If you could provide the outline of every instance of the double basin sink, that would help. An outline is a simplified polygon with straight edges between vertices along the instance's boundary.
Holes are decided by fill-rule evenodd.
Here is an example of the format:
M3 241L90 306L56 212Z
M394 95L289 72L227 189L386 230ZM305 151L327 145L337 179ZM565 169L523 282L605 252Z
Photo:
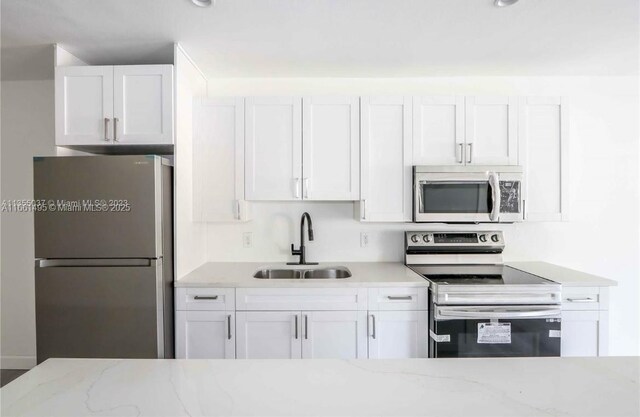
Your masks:
M339 279L352 277L352 275L348 268L342 267L330 267L326 268L306 269L263 269L259 270L254 274L254 278L263 279Z

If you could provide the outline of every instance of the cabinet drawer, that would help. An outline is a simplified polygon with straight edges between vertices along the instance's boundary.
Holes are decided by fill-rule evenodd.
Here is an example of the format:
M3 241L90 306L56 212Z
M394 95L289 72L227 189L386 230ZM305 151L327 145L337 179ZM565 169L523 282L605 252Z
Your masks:
M368 310L390 310L394 311L405 310L427 310L427 287L391 287L389 288L370 288L368 296Z
M251 311L256 310L267 311L274 310L278 311L287 310L358 310L363 311L367 310L367 290L363 288L244 288L237 288L236 293L236 302L237 310Z
M562 289L562 310L594 310L607 309L606 296L606 289L601 291L601 288L597 287L566 287Z
M176 310L197 310L202 311L225 310L235 310L235 296L234 298L235 289L231 288L176 288Z

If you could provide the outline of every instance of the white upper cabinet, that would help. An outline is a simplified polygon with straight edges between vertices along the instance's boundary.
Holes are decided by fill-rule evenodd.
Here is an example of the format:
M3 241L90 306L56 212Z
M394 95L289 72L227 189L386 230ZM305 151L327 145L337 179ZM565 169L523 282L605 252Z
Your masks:
M413 165L518 165L518 132L517 101L516 97L497 96L493 97L473 96L429 96L414 98L413 113Z
M504 96L489 97L475 96L469 96L465 98L466 140L465 158L466 164L483 165L518 165L518 157L517 98Z
M245 166L246 175L245 182L245 194L247 200L298 200L302 198L302 100L298 97L258 97L245 99L245 147L246 151Z
M247 206L244 199L244 100L240 98L220 98L216 99L196 98L193 104L194 123L193 128L193 188L194 192L193 217L194 221L221 222L243 221L248 219Z
M173 65L143 65L141 66L80 66L56 67L55 80L56 145L62 146L85 145L164 145L173 143Z
M525 221L560 221L568 219L569 128L568 115L568 107L565 101L559 97L522 97L520 101L519 109L520 117L520 135L521 157L526 170L525 211Z
M411 133L412 107L411 97L361 97L361 199L358 216L361 221L388 222L407 222L412 220L412 139Z
M413 165L447 165L464 164L465 125L464 120L464 97L458 96L427 96L423 97L414 97L413 106Z
M367 358L367 328L366 311L303 311L301 316L302 322L302 359L350 359Z
M173 144L173 67L169 65L134 65L132 66L115 66L113 71L114 87L114 142L124 144Z
M254 97L245 99L245 130L246 164L245 195L247 200L289 201L294 200L357 200L359 196L359 103L358 97L311 97L303 99L299 97Z
M78 67L55 67L55 123L56 145L98 145L110 143L113 137L113 112L114 108L113 85L113 66L80 66Z
M359 196L359 162L360 158L359 105L359 97L304 97L303 102L303 200L357 200Z

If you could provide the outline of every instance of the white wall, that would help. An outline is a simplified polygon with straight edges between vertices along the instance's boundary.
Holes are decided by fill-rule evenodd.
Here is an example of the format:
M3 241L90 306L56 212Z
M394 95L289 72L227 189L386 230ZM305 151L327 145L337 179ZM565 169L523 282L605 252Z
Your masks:
M54 84L52 80L2 81L1 90L1 200L23 199L28 200L33 198L32 156L37 155L54 155ZM33 213L10 213L2 212L2 216L0 273L1 277L1 324L0 365L3 369L10 368L27 368L35 365L35 314Z
M552 77L536 78L488 77L466 78L389 79L209 79L209 96L313 94L475 94L562 95L570 99L570 221L563 223L535 223L499 226L506 232L507 246L505 260L542 260L607 277L619 281L619 286L611 290L611 355L639 355L640 298L639 231L638 154L638 80L633 77ZM305 210L312 215L316 240L308 245L308 258L320 261L375 260L402 261L403 230L435 228L431 226L404 224L363 224L353 218L353 203L253 203L252 207L253 221L240 225L220 224L207 224L207 260L212 261L289 261L290 243L298 244L299 216ZM245 231L253 234L253 248L243 248L242 235ZM363 230L369 233L369 247L360 248L360 234Z

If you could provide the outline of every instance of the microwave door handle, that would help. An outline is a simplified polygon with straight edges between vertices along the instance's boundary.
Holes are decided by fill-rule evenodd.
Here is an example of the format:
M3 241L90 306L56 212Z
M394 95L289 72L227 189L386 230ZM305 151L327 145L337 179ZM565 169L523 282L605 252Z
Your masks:
M497 221L498 219L500 208L501 203L500 199L501 199L498 174L496 173L490 173L489 178L489 184L491 188L492 196L492 209L490 215L490 221Z

